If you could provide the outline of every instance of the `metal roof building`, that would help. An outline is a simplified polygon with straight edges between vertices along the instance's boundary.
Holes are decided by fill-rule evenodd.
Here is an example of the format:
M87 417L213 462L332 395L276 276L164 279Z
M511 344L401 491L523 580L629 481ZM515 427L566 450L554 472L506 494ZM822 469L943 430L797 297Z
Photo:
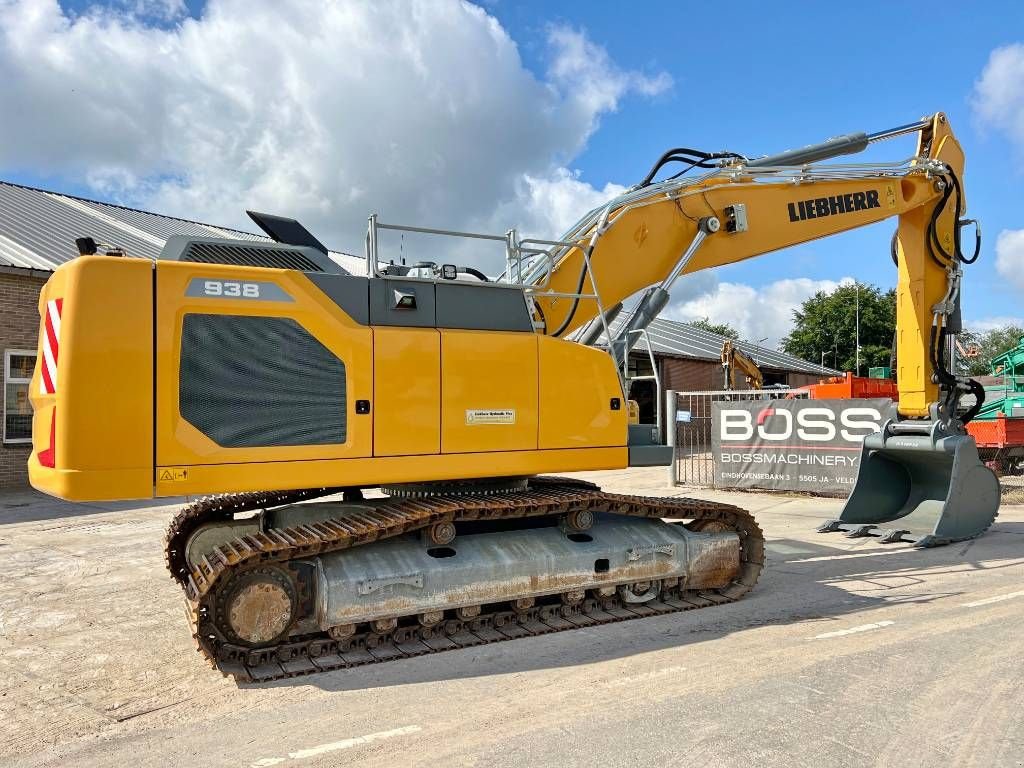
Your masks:
M86 236L124 249L129 255L155 259L170 236L177 235L268 241L266 237L250 233L22 186L0 182L0 267L48 272L76 256L75 239ZM365 274L365 258L339 252L330 252L330 257L350 273Z
M654 356L667 356L719 362L721 350L725 337L682 322L658 318L648 327L647 333ZM761 369L808 374L816 378L842 375L839 371L804 360L780 351L768 349L746 341L738 341L733 344L754 360ZM613 332L617 329L622 321L618 319L610 325ZM643 349L645 344L642 340L636 348Z

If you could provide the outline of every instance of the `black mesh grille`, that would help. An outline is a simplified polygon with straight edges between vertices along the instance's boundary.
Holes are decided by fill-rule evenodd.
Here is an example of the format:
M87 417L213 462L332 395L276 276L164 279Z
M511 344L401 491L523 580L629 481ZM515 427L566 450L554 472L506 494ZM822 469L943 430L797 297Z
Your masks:
M296 321L286 318L188 314L183 321L179 386L180 415L222 447L240 447L339 444L346 440L346 366Z
M280 268L311 272L323 272L319 266L300 252L276 248L262 247L258 245L246 246L231 244L218 244L206 242L191 242L181 257L182 261L274 268Z

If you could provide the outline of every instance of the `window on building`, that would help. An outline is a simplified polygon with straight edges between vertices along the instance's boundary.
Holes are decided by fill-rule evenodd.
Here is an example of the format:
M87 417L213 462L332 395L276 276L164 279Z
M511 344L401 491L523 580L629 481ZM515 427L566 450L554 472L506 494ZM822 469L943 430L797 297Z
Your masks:
M32 351L6 350L4 356L4 409L3 442L7 444L30 443L32 436L32 409L29 399L30 384L36 360L36 353Z

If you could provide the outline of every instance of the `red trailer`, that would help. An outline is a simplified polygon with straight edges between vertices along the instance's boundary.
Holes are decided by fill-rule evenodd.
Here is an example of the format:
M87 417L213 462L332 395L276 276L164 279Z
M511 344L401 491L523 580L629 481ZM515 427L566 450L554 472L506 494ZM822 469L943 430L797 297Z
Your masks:
M819 380L818 384L808 385L797 388L796 392L807 391L809 399L889 398L898 401L898 389L895 381L887 378L871 378L855 376L852 372L847 372L841 377L837 376Z
M995 419L973 420L967 426L967 431L975 439L980 457L998 474L1021 474L1024 469L1024 418L1009 418L1000 412Z

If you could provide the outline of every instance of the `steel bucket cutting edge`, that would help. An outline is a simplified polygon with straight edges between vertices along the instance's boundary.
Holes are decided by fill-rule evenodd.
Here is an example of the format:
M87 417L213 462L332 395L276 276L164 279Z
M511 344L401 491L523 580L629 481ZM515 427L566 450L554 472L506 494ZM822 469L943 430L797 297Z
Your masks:
M938 431L933 425L927 434L911 434L904 424L887 423L882 431L865 437L856 482L839 518L819 527L819 532L844 531L848 537L879 536L883 542L910 540L917 547L939 546L976 537L989 528L998 513L1000 488L996 474L980 460L974 439L967 435L938 436Z

